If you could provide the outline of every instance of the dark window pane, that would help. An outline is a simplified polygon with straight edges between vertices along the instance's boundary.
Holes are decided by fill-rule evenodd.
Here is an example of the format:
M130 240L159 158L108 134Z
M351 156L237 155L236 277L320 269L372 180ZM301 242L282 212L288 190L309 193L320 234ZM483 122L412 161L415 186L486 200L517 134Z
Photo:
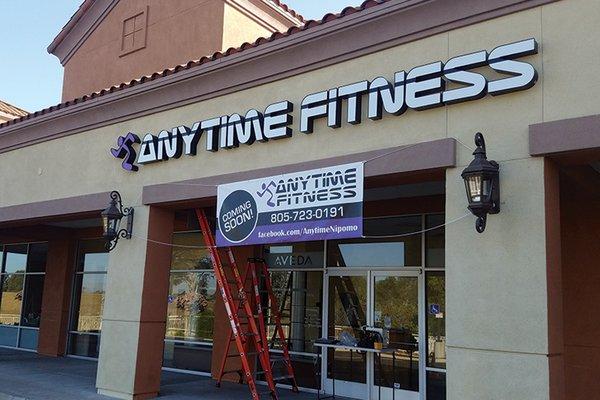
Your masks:
M45 272L46 266L48 246L47 243L37 243L29 245L29 252L27 260L27 272Z
M270 268L320 268L324 267L324 242L306 242L283 245L270 245L264 247L265 258Z
M193 232L189 233L175 233L173 236L173 244L175 245L172 250L171 270L204 270L213 268L212 262L210 256L209 250L205 248L193 248L205 246L204 240L202 234L199 232Z
M444 272L428 272L426 275L427 333L427 344L428 350L427 365L431 367L444 369L446 366L446 347L445 324L446 315L445 310L445 276Z
M173 272L170 276L170 287L168 300L167 323L166 338L188 340L212 342L213 338L214 310L216 287L216 281L212 272Z
M82 240L79 244L79 250L77 271L90 272L103 272L108 270L108 260L109 254L105 247L105 241L101 239L96 239L92 240Z
M396 217L365 219L364 224L364 235L370 237L366 239L354 239L328 242L328 267L388 267L421 266L421 235L417 234L403 237L388 238L384 236L402 235L422 231L422 220L420 216L411 216L409 217ZM372 238L379 236L383 238Z
M70 334L69 347L68 352L69 354L81 356L85 357L98 358L99 354L100 336L98 335L80 334Z
M328 313L329 317L328 336L338 339L343 332L349 333L358 340L361 332L361 327L367 323L366 316L367 292L367 280L365 276L331 276L329 280L329 308ZM366 355L347 350L336 350L328 349L328 358L327 375L330 379L334 373L336 379L354 382L366 383ZM333 369L333 357L335 357L335 369Z
M81 332L100 332L102 320L104 302L106 278L106 274L77 274L75 281L75 292L73 312L72 325L71 330Z
M288 340L288 347L290 351L310 353L319 351L311 344L322 335L321 329L322 301L322 272L282 271L273 271L270 276L285 336ZM281 343L276 340L274 320L271 306L267 310L267 321L269 322L267 335L272 348L281 348ZM265 301L268 296L264 295Z
M17 347L17 343L18 333L19 329L15 327L4 326L0 325L0 346Z
M211 371L212 353L212 346L192 343L172 342L165 342L164 347L163 367L210 373Z
M439 228L426 232L426 267L445 267L445 228L442 226L445 222L445 216L442 214L437 214L435 215L428 215L426 218L426 225L427 229L439 227Z
M42 300L44 284L44 275L26 275L25 279L24 302L21 323L22 326L31 327L39 327L42 309Z
M0 275L0 325L9 325L18 326L20 322L21 311L23 299L24 274L11 274L9 275Z
M27 255L28 247L25 243L25 245L11 245L5 246L5 270L4 272L8 273L21 272L25 272L27 263Z
M31 350L37 350L38 345L38 341L39 331L36 329L21 329L20 334L19 343L18 347Z
M446 374L441 372L427 371L427 392L426 396L427 400L446 400Z

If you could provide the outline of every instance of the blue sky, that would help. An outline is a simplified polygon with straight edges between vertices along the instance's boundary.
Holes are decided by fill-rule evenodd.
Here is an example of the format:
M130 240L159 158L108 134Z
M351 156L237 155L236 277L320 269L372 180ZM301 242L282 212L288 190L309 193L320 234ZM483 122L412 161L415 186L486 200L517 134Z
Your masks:
M3 40L0 62L0 99L31 112L59 103L62 89L62 67L55 57L47 53L46 48L79 6L83 0L0 0L0 14L2 18L0 25L0 36ZM345 6L362 4L362 0L284 0L285 3L309 19L317 19L329 12L340 12Z

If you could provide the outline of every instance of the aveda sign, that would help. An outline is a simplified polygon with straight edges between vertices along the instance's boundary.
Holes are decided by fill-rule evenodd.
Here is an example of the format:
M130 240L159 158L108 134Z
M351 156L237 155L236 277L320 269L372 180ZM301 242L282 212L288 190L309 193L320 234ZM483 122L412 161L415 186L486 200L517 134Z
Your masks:
M365 80L307 95L300 104L298 131L305 134L314 133L314 121L325 118L329 128L340 128L344 123L361 124L364 113L370 120L379 120L386 114L397 116L404 114L408 109L421 110L467 101L480 99L489 94L495 96L530 88L535 85L538 75L533 66L518 59L538 53L538 44L533 38L497 47L489 52L484 50L452 58L445 63L438 61L415 67L407 72L401 71L396 72L392 81L380 76L370 81ZM241 145L250 146L254 144L292 137L294 130L294 103L284 100L270 105L263 110L252 109L242 114L219 116L199 121L190 126L180 125L160 131L157 135L148 132L141 141L139 136L132 132L118 138L118 147L110 150L113 156L122 160L123 168L129 171L137 171L139 165L165 161L186 156L195 156L204 136L203 146L206 151L216 152L221 149L234 149ZM497 77L493 79L487 77L484 68L496 72ZM345 121L341 118L345 113Z

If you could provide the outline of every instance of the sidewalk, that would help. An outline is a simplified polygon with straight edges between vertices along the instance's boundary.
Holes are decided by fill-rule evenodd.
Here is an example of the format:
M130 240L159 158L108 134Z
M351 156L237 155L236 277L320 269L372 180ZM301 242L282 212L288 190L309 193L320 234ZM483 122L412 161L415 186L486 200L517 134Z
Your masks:
M48 358L32 353L0 348L0 400L106 400L111 398L96 394L95 383L97 362L71 358ZM250 394L246 385L224 383L222 388L216 388L213 380L209 378L193 375L168 372L163 372L162 377L160 399L171 400L237 400L246 400L250 398ZM278 389L280 400L311 400L316 399L316 394L310 393L295 394L288 390Z

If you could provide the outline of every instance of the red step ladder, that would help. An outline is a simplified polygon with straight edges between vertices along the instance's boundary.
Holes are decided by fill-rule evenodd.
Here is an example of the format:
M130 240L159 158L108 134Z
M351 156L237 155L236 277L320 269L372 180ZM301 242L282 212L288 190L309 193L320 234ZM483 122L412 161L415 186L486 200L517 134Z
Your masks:
M217 378L217 387L220 387L223 376L234 373L239 373L239 383L246 382L249 387L253 400L260 400L260 395L257 388L248 357L252 355L256 355L262 369L258 374L264 374L268 387L268 393L272 399L277 400L276 384L287 381L291 383L294 392L299 392L289 355L287 341L282 327L276 299L273 293L271 281L265 261L261 259L249 259L247 269L243 280L240 274L236 261L231 248L226 248L228 268L224 266L205 212L201 209L197 209L196 213L205 242L210 254L217 282L229 320L231 329ZM276 360L271 359L266 333L266 327L259 289L261 274L269 295L271 315L275 322L276 330L283 352L283 357ZM287 375L274 378L272 369L274 363L282 361L287 369ZM241 362L242 368L226 369L228 360L238 358ZM237 353L230 353L231 345L235 341ZM249 298L253 293L255 310ZM251 291L246 290L249 284L253 287ZM254 352L249 351L252 345Z

